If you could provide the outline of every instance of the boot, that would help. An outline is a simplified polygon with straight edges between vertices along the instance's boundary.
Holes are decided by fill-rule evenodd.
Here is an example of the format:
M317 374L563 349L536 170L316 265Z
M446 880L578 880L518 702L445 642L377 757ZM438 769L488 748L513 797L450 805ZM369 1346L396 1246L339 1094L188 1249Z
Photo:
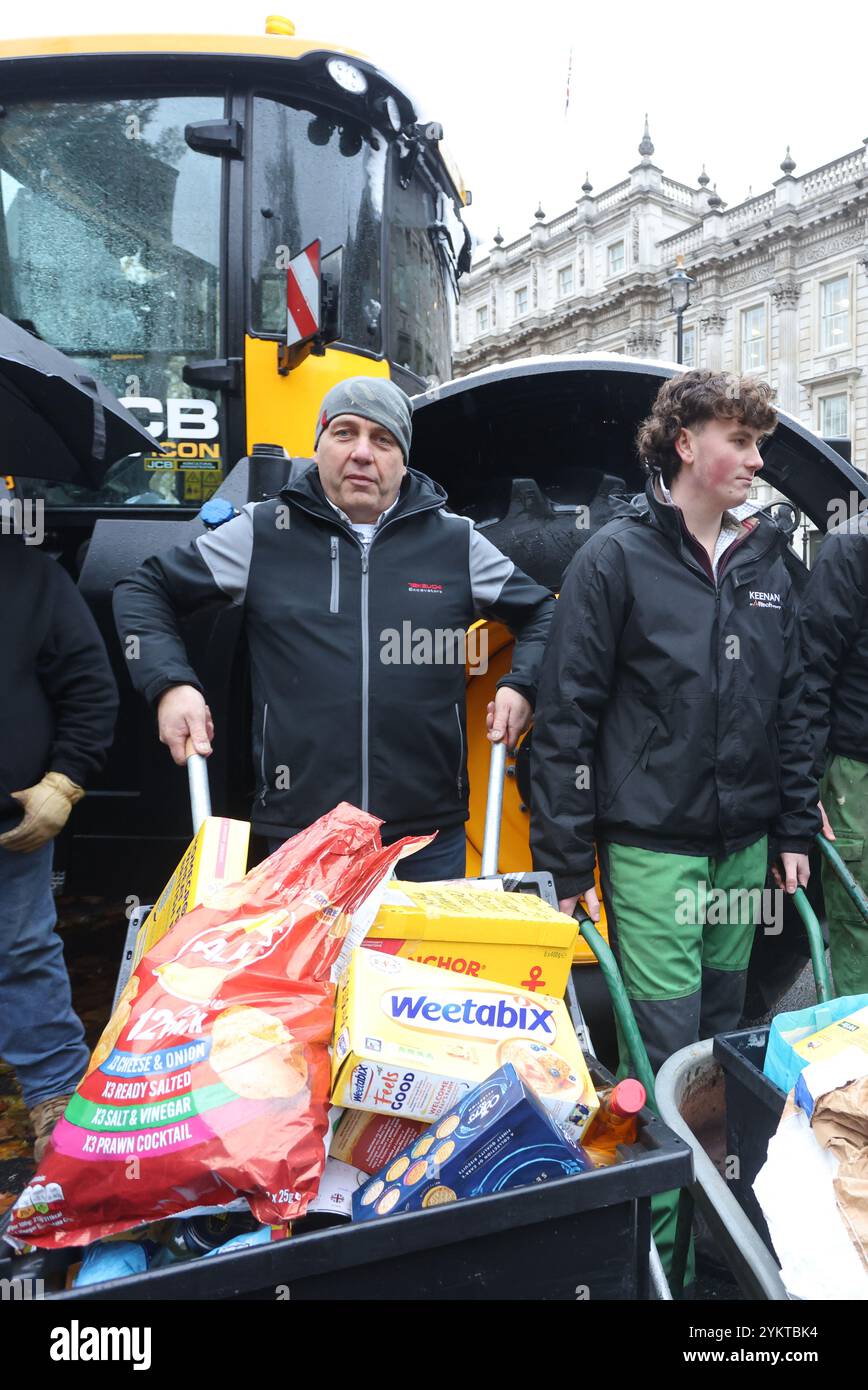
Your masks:
M53 1097L39 1103L28 1112L35 1136L33 1153L35 1162L39 1165L46 1150L56 1124L63 1115L73 1093L69 1093Z

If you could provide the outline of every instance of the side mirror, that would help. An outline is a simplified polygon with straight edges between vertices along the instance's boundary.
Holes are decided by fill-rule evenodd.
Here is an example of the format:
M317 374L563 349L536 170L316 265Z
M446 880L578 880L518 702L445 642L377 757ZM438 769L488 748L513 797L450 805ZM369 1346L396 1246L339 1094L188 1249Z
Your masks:
M331 343L340 341L342 337L342 298L341 294L343 261L343 246L341 245L322 258L321 267L321 288L322 322L320 341L323 349Z
M287 268L287 328L285 342L278 346L278 371L283 376L296 367L310 354L323 355L327 345L341 337L341 290L343 245L321 258L321 242L317 239L292 258Z

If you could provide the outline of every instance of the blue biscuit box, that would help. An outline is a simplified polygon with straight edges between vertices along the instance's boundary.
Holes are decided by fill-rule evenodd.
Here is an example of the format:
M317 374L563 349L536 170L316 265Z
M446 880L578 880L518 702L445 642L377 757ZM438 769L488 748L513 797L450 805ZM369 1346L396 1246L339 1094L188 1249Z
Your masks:
M353 1220L360 1221L374 1217L429 1208L464 1197L474 1197L591 1170L594 1166L583 1150L569 1141L531 1090L519 1078L513 1065L508 1063L476 1087L353 1195Z

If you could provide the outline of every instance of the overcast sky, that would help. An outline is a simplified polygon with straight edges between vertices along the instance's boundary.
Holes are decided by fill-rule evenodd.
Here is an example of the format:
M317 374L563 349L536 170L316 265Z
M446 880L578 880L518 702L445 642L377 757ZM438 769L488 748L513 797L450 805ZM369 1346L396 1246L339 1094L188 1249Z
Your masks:
M868 130L865 84L868 23L851 0L824 0L823 5L797 0L731 0L702 6L643 0L603 0L598 4L542 0L518 5L509 0L332 0L285 2L299 37L331 40L363 51L411 94L426 117L442 121L447 143L475 197L467 218L482 253L499 224L507 241L524 234L540 201L548 219L574 204L587 168L596 193L622 180L635 162L646 109L659 165L668 176L693 185L704 162L722 197L731 204L771 187L788 143L800 174L859 147ZM263 33L267 9L221 0L157 0L123 5L114 0L43 0L31 10L5 7L0 26L4 39L39 34L134 32ZM571 51L570 103L564 114Z

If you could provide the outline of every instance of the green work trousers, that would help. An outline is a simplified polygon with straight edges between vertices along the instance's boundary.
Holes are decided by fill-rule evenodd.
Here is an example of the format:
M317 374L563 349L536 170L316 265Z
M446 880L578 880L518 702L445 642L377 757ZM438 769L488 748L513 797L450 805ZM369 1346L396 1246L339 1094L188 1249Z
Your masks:
M834 847L861 887L868 885L868 764L836 754L821 783L821 799L835 834ZM822 862L822 880L829 935L832 972L836 994L840 996L868 993L868 925L832 867L824 858Z
M655 1075L668 1056L695 1042L738 1027L742 1014L747 972L755 931L761 920L775 926L778 898L764 893L767 871L767 839L720 859L653 851L611 843L597 846L610 943L618 959L626 990ZM653 1232L665 1271L670 1270L678 1192L667 1192L652 1199ZM619 1028L620 1076L633 1071ZM693 1281L693 1261L691 1249L686 1282Z

